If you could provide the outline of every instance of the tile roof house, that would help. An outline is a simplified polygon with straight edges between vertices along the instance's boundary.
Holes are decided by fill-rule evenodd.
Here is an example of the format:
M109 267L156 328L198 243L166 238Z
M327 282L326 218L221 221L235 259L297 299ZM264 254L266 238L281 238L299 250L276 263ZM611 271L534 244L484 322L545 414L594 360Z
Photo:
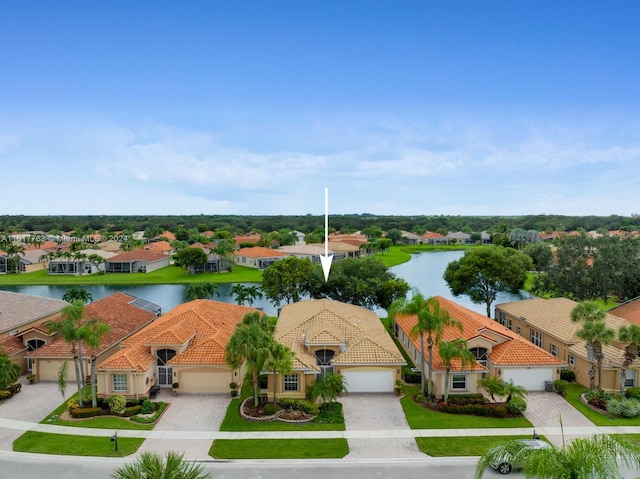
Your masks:
M495 310L496 320L510 328L526 339L550 352L568 364L568 368L575 372L577 382L584 385L590 385L590 364L585 342L579 339L576 334L582 325L571 321L571 311L580 303L564 298L533 298L509 303L497 304ZM604 360L602 389L620 390L620 368L624 355L624 346L614 339L611 344L603 346ZM640 368L640 358L628 369L624 387L638 386L638 372ZM613 310L606 314L605 323L617 332L620 326L628 323Z
M401 368L406 362L389 334L376 314L362 307L327 299L312 299L289 304L283 307L280 313L274 334L276 340L292 349L295 354L294 369L291 374L275 378L269 371L268 388L272 392L276 381L277 393L291 397L304 397L308 386L318 377L325 373L343 374L348 392L392 392L395 386L395 382L401 378Z
M124 292L118 292L85 305L84 317L86 321L96 318L110 325L112 330L103 336L95 353L97 365L118 351L120 342L155 320L160 315L160 306ZM26 354L29 370L36 374L39 380L56 381L58 376L58 371L63 362L72 360L71 346L55 333L52 334L42 325L37 331L33 330L26 332L23 336L24 341L37 339L43 343ZM88 360L92 352L85 344L83 348L86 360L85 371L89 372ZM75 380L75 371L73 367L68 367L69 380ZM61 314L56 314L50 321L56 321L61 319Z
M620 305L609 310L609 313L624 319L628 322L640 325L640 297L636 297Z
M161 240L159 241L151 242L147 244L142 248L145 250L160 253L167 255L172 255L175 251L174 249L168 241Z
M14 336L32 326L43 323L61 311L68 304L64 301L57 299L25 294L6 291L0 291L0 339L9 336Z
M106 260L106 273L126 273L143 272L148 273L170 265L170 257L167 255L142 249L138 249L127 252L121 253Z
M286 254L278 250L258 246L242 248L234 253L234 262L236 265L254 268L261 270L265 269L273 263L286 257Z
M120 350L99 366L97 374L98 388L102 396L122 394L128 397L147 396L152 386L169 387L178 382L181 393L229 393L230 382L242 383L244 370L231 370L224 361L226 345L238 324L246 314L258 311L254 308L210 300L201 299L180 304L137 333L121 343Z
M446 328L442 339L446 341L461 338L467 341L469 349L474 355L477 361L475 365L464 370L458 365L451 375L449 388L450 394L483 392L477 386L478 381L486 374L501 378L506 381L513 380L515 384L522 386L531 391L544 390L547 383L559 379L560 369L566 366L565 362L531 343L506 327L487 317L463 307L448 299L436 295L441 308L447 311L451 317L461 322L463 326L462 332L457 328ZM412 337L409 333L418 320L415 315L395 315L394 334L417 365L421 363L420 337ZM443 395L445 368L438 354L438 347L434 344L433 353L433 370L434 392L437 397ZM427 371L427 358L424 358L424 371Z
M439 233L435 232L427 231L421 236L424 244L436 245L443 244L450 244L450 238Z

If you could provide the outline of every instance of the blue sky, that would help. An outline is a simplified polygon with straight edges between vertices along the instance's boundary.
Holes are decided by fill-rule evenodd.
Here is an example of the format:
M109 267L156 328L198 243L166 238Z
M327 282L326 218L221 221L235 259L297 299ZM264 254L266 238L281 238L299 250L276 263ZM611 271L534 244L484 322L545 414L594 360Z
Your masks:
M633 1L378 1L106 1L0 1L0 157L3 199L0 214L323 214L325 186L329 188L329 212L413 215L640 214L640 4Z

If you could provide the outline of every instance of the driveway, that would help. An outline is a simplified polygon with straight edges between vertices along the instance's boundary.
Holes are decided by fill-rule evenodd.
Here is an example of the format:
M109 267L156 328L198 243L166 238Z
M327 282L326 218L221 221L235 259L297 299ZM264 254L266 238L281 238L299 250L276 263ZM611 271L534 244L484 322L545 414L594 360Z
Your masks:
M388 438L349 438L349 431L376 431L380 430L395 431L410 429L406 419L398 397L394 394L380 394L354 393L341 396L339 400L343 405L343 411L350 453L345 457L351 459L398 458L425 458L425 456L419 449L414 438L396 437L391 433Z
M23 375L19 380L23 385L21 391L8 400L0 403L0 417L13 420L37 423L41 421L67 398L71 396L76 390L75 383L68 384L66 390L66 398L63 398L56 382L38 382L30 385ZM13 448L13 441L23 434L22 430L0 428L0 450L6 450L11 451Z
M556 393L546 392L530 392L527 397L527 401L528 405L524 415L533 425L538 434L544 434L550 442L557 446L563 446L563 436L561 428L561 423L565 433L564 438L566 442L577 437L585 437L580 432L580 428L587 427L596 427L593 423L584 416L562 397Z
M192 435L199 431L206 433L219 430L221 423L224 418L231 399L230 395L226 394L180 395L174 397L169 389L162 389L156 400L170 403L154 430L159 437L146 439L138 451L138 453L145 451L159 452L178 451L184 454L185 458L196 460L212 459L208 454L211 443L211 439L180 439L180 432L188 432Z

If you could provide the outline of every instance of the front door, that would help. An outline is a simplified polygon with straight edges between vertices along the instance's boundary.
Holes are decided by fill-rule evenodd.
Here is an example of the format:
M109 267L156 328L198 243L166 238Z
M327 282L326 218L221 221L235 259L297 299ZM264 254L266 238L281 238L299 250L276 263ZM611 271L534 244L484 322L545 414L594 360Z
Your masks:
M162 387L170 387L172 384L172 367L168 366L158 366L158 385Z

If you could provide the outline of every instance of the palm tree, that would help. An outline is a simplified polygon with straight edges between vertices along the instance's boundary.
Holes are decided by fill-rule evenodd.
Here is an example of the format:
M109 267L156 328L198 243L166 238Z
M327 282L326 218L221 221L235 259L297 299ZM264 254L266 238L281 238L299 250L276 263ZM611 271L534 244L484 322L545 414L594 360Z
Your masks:
M183 455L173 451L169 451L164 458L159 454L148 452L144 452L133 462L125 465L115 470L112 476L113 479L165 479L169 478L190 479L207 479L211 477L208 473L204 472L202 465L185 460Z
M444 401L446 403L448 399L449 389L449 379L454 360L460 366L460 370L463 370L475 364L476 362L475 356L469 351L467 342L463 339L458 338L451 341L441 341L438 345L438 350L440 358L445 368Z
M187 286L185 290L185 300L189 301L197 299L210 299L216 296L221 296L218 290L218 286L214 283L194 283Z
M506 396L506 401L507 405L513 398L518 398L523 399L528 394L526 389L522 386L517 385L511 380L507 382L503 382L503 388L502 395Z
M604 357L602 350L602 346L610 343L616 332L605 324L606 313L597 303L590 301L584 301L576 306L571 312L571 321L582 324L582 326L576 333L577 337L585 341L588 354L588 358L591 365L591 369L589 373L590 379L590 389L595 389L595 383L596 369L598 373L598 388L601 388L602 380L602 364Z
M233 369L239 369L244 363L250 376L253 387L254 405L258 407L259 401L258 395L259 383L259 372L262 368L269 351L273 338L258 320L253 320L247 316L255 315L260 317L259 313L251 313L243 318L243 323L239 323L228 342L225 349L225 362Z
M19 265L20 255L24 256L25 252L25 245L12 242L8 242L4 248L6 255L14 262L15 266L15 273L18 274L19 272Z
M104 264L106 263L106 259L98 254L94 253L87 256L87 260L95 266L98 271L100 271L100 264Z
M14 363L10 356L0 349L0 389L4 389L5 387L14 383L19 379L21 371L20 366Z
M621 326L618 331L618 340L622 343L626 343L625 350L625 354L620 371L620 391L624 392L624 385L626 378L626 373L629 366L638 358L640 349L640 325L634 324L630 324Z
M295 354L289 347L277 341L273 340L270 345L267 357L263 366L265 370L269 370L273 372L273 383L274 387L273 394L273 403L276 404L277 400L276 394L278 382L278 371L283 376L292 372L293 368L293 362Z
M342 375L338 374L324 374L315 381L310 387L308 391L308 396L311 401L316 401L319 396L322 400L322 403L330 402L334 402L342 392L347 392L346 381Z
M91 352L90 359L91 370L90 373L90 377L92 400L92 407L97 407L96 384L96 361L97 351L100 345L100 342L104 335L109 333L111 330L111 326L97 319L93 319L81 326L79 334L83 338Z
M493 402L496 402L495 395L504 396L505 384L503 380L495 376L487 376L478 380L478 385L486 391L490 396Z
M73 303L77 300L81 301L85 304L93 301L92 294L83 288L78 288L72 287L65 292L62 297L63 300L69 303Z
M432 392L433 344L439 343L446 328L457 327L461 332L463 328L461 321L451 317L447 311L441 308L438 300L434 297L425 299L423 295L416 290L414 290L411 300L401 299L393 303L388 314L392 319L397 315L413 315L417 316L417 321L410 331L410 337L420 336L421 360L420 364L421 376L421 392L425 395L424 360L424 352L425 334L428 351L428 376L427 397L431 400Z
M264 296L259 287L257 286L248 286L238 283L233 286L231 290L231 294L235 296L236 303L239 305L243 305L247 302L249 306L252 306L254 301Z
M71 353L74 361L76 376L76 380L78 391L78 398L80 407L83 407L84 371L82 345L83 335L85 334L81 328L81 324L84 317L84 304L80 299L62 309L60 320L46 322L45 325L51 332L55 332L60 334L63 340L71 345Z
M640 448L609 435L599 435L586 438L578 438L561 448L552 446L548 448L531 450L516 440L492 448L481 457L476 468L475 479L481 479L486 469L492 464L504 462L506 458L510 458L510 463L524 463L524 473L526 478L566 479L595 479L622 478L620 466L624 465L634 471L640 471Z

